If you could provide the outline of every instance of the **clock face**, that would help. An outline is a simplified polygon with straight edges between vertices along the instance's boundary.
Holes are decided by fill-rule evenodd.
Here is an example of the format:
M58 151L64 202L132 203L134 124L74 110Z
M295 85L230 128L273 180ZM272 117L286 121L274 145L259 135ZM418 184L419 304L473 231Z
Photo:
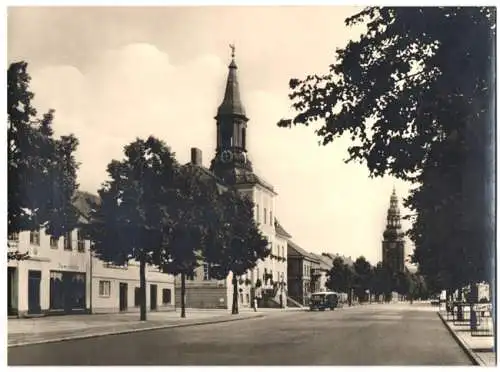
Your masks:
M232 159L232 152L228 150L224 150L221 154L221 160L226 163L231 161Z

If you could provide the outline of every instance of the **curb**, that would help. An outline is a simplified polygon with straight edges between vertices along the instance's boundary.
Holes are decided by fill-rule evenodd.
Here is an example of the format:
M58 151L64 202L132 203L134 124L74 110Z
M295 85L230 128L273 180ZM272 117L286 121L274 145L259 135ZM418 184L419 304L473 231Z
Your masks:
M192 323L163 325L137 329L132 329L117 331L113 331L103 332L86 335L79 335L55 338L54 339L22 342L7 345L8 348L51 343L73 340L77 340L101 337L103 336L114 335L128 334L163 329L178 328L201 325L206 325L231 322L243 320L262 318L266 316L263 314L259 314L251 317L232 318L219 320L197 321Z
M473 351L469 349L463 340L455 333L447 322L443 317L440 312L437 312L437 313L439 317L446 327L447 329L455 340L463 350L472 362L474 365L479 366L487 366L486 365L479 356L476 355Z

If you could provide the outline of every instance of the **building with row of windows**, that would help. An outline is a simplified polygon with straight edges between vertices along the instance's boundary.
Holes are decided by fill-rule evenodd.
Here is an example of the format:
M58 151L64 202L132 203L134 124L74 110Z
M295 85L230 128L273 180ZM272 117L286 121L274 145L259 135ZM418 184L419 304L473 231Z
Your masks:
M92 255L89 241L83 239L81 232L78 228L58 239L48 236L40 229L9 236L9 249L29 254L28 259L19 261L14 260L8 261L7 302L9 315L23 317L49 314L96 313L139 310L139 265L131 261L125 266L116 266L103 262ZM156 268L148 267L146 277L148 286L146 295L147 305L150 310L159 310L172 309L174 305L174 276L161 273ZM80 225L87 222L89 208L88 199L95 200L95 196L78 191L75 204L80 212Z

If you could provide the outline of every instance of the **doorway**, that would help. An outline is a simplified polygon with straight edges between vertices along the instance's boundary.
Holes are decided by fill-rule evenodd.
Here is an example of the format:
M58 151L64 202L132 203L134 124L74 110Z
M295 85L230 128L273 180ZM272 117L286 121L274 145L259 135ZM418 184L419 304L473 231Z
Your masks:
M150 287L150 301L151 305L150 306L151 310L156 310L157 308L157 285L151 284Z
M126 283L119 283L119 310L122 311L126 311L128 307L128 295L127 297L128 291L128 284Z
M28 273L28 314L41 314L40 297L41 271L29 270Z

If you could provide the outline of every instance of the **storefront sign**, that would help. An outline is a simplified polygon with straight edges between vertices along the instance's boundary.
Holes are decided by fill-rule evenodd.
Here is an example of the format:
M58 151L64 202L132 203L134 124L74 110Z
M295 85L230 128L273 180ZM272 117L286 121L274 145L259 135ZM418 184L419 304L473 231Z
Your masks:
M58 266L58 268L68 270L79 271L79 266L75 265L67 265L59 263Z

